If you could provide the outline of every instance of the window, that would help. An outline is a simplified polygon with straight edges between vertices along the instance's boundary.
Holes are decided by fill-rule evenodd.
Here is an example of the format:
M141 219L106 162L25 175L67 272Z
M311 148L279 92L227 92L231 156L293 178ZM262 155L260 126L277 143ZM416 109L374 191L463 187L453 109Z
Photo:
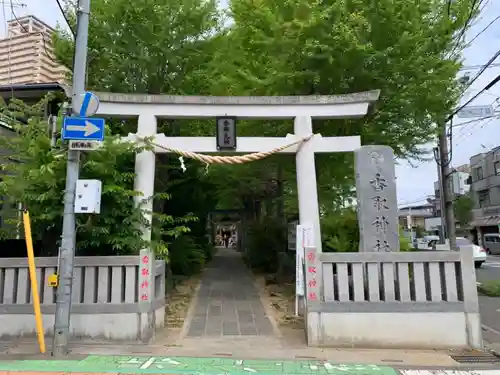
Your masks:
M494 167L495 175L500 175L500 161L495 161L494 163Z
M487 242L500 242L500 238L496 236L490 236L486 235L484 238L484 241Z
M486 207L490 205L490 197L489 190L481 190L483 191L478 191L478 199L479 207L481 208Z
M484 177L483 173L483 169L482 167L478 167L474 169L475 173L475 180L478 181L483 179Z

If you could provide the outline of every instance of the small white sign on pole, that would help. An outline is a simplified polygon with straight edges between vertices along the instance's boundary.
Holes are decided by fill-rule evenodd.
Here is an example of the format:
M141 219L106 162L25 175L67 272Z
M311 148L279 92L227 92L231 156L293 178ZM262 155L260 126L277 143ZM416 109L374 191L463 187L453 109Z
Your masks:
M101 141L88 141L74 140L70 140L69 143L69 148L70 150L89 151L95 150L103 146Z
M457 112L457 117L462 118L471 118L482 117L493 116L494 114L494 110L492 105L480 105L478 106L467 106Z
M298 315L298 311L299 297L303 297L305 294L305 281L304 268L305 247L314 247L314 233L313 228L311 224L306 224L302 225L297 225L296 234L296 293L295 310L295 314Z

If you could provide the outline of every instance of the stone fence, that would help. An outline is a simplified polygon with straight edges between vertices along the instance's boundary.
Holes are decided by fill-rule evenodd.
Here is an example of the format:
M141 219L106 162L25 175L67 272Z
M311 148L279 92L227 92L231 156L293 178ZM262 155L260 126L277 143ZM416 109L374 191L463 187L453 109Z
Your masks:
M482 348L482 338L472 249L455 251L400 252L388 253L316 253L315 248L306 248L305 270L306 280L306 319L308 344L312 346L328 346L410 348L432 349L437 348Z
M108 257L76 257L72 293L72 308L70 328L73 337L102 338L113 340L138 340L148 341L156 328L164 327L165 285L165 262L156 260L151 277L152 284L151 295L146 302L142 300L139 285L140 256L112 256ZM27 258L2 258L0 262L0 338L16 337L36 334L33 309ZM35 260L44 330L47 335L53 335L56 295L56 288L48 285L48 277L56 272L58 259L54 257L40 257Z

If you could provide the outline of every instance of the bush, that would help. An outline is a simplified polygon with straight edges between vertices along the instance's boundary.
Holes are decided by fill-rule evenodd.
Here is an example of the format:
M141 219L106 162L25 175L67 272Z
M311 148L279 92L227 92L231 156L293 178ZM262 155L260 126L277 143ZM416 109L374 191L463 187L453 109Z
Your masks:
M169 246L169 264L171 271L174 275L180 275L189 276L197 273L201 271L206 262L207 258L204 248L197 244L194 239L187 235L181 235L172 242Z
M321 221L323 252L359 252L359 227L356 210L352 208L347 209L339 210L323 217ZM412 251L413 249L409 240L403 234L401 229L400 232L400 251Z
M477 288L479 292L487 296L494 297L500 297L500 280L492 280L494 281L489 281L479 284Z
M248 232L248 246L244 255L244 260L248 267L260 271L268 273L273 273L278 270L279 262L278 254L285 251L287 246L287 228L274 218L264 218L259 222L255 222L249 226Z
M325 252L357 252L359 249L359 227L357 219L357 214L355 209L349 208L329 214L323 217L321 221L321 226L323 250Z
M402 234L402 231L400 231L400 251L404 251L405 252L410 251L414 251L415 250L412 245L409 239Z

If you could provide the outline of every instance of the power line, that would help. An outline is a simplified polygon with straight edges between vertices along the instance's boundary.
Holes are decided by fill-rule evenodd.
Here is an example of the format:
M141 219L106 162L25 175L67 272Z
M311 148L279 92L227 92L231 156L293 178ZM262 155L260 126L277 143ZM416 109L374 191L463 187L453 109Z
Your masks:
M467 133L464 131L463 131L459 134L457 138L460 139L464 138L464 141L468 138L467 137L471 135L471 131L481 123L479 122L478 122L475 124L470 128L468 133ZM480 130L481 129L490 124L496 118L490 118L480 126ZM459 143L455 143L455 145L456 146L464 142L460 142ZM456 139L455 139L455 142L459 141Z
M30 34L40 34L40 35L42 39L42 44L46 54L50 60L55 61L52 57L50 52L48 50L46 44L45 36L43 32L44 31L36 32L30 32L19 20L17 16L14 11L14 5L12 0L10 0L10 4L12 17L17 21L18 25L22 28L25 33Z
M479 37L491 27L494 23L500 19L500 15L494 19L484 28L473 37L464 47L464 49L468 47Z
M406 206L412 204L418 203L426 201L432 197L432 195L426 195L421 198L417 200L409 201L405 201L401 203L398 203L398 206ZM399 207L402 208L404 207Z
M460 70L471 70L480 69L484 67L485 67L486 64L482 64L484 65L476 65L464 66L459 69ZM490 64L487 68L487 69L495 67L500 67L500 63L496 63L494 64Z
M491 81L482 89L470 99L465 103L457 108L446 118L445 123L449 121L461 110L468 105L478 97L484 92L488 90L492 87L499 81L500 81L500 75L499 75ZM476 76L472 81L473 82L478 79L480 75L484 72L489 64L487 64ZM498 50L495 54L490 60L490 65L499 55L500 57L500 50Z
M499 116L497 115L489 115L491 116L486 116L479 118L471 120L464 122L459 123L451 126L454 128L464 126L478 122L488 119L493 118Z
M73 29L65 13L64 9L61 4L60 1L61 0L56 0L56 2L61 13L74 38L76 37L75 31Z
M471 120L454 125L451 126L454 128L464 126L473 125L472 129L476 126L482 121L490 119L492 120L496 118L498 115L490 115L492 116L487 116ZM409 165L413 168L417 168L426 163L432 161L432 159L428 159L430 160L424 160L415 165L413 165L408 161ZM465 135L464 129L460 129L461 131L458 135L459 139L464 133ZM489 122L485 124L484 123L483 127L490 123Z
M456 39L456 42L452 50L449 55L451 57L454 53L456 49L460 44L460 42L469 26L469 24L473 17L476 9L476 5L482 5L481 4L481 2L478 4L478 0L473 0L469 14L469 15L464 25ZM451 4L449 4L448 10L450 10ZM448 12L448 16L450 16L450 12Z
M490 120L482 125L481 124L481 128L485 126L495 119L498 115L499 114L495 112L499 108L500 104L497 104L493 109L493 115L483 117L475 119L455 125L450 127L450 131L451 133L453 127L454 128L460 126L465 126L460 129L460 133L458 135L459 138L464 135L465 135L467 130L469 131L469 132L483 121L486 120ZM493 107L493 104L498 103L498 98L489 105ZM457 139L455 139L456 143Z

